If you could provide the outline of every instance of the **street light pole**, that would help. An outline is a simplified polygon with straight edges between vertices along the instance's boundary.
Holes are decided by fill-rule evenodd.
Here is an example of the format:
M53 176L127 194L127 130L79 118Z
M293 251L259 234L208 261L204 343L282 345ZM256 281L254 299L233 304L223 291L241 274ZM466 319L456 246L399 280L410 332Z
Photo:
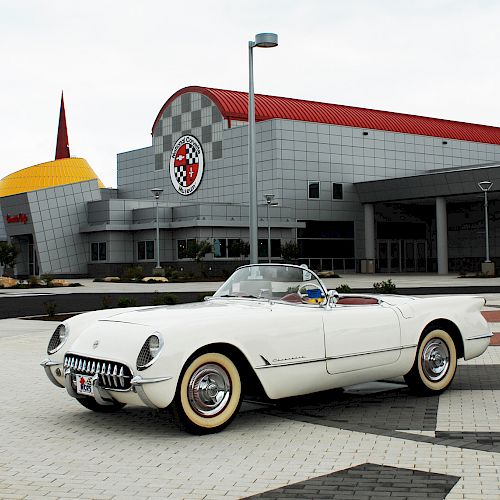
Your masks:
M155 197L156 203L156 251L157 259L156 268L157 270L161 269L160 262L160 255L159 232L159 197L164 190L160 188L152 188L151 191Z
M273 200L275 196L274 194L265 194L264 196L266 200L267 212L268 234L268 262L271 263L271 227L269 211L269 207L272 206L277 206L278 204L279 203L273 201Z
M250 264L258 264L258 224L257 201L257 177L255 155L255 114L254 91L253 62L253 47L270 48L278 46L278 36L273 33L262 33L255 36L255 41L248 41L249 55L249 82L248 105L248 146L249 180L249 232L250 254Z
M489 231L488 208L488 200L487 193L491 188L493 184L491 181L482 181L478 183L479 188L484 192L484 203L485 225L485 236L486 254L486 258L485 262L490 264L489 239Z

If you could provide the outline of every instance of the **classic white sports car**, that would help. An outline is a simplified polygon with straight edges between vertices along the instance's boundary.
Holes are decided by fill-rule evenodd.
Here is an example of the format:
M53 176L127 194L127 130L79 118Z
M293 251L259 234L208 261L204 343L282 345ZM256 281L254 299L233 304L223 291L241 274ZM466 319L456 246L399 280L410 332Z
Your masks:
M458 358L470 359L483 354L489 343L491 332L480 312L484 298L467 296L421 298L392 295L340 295L335 291L328 291L314 272L301 266L268 264L239 267L211 298L203 302L173 306L145 307L96 311L75 316L58 325L49 342L47 350L49 358L41 362L49 379L88 409L105 412L118 410L127 404L144 405L158 409L170 408L182 428L197 434L219 431L228 425L238 411L244 394L257 393L272 400L311 393L370 381L403 376L411 389L422 394L438 394L449 386L455 374Z

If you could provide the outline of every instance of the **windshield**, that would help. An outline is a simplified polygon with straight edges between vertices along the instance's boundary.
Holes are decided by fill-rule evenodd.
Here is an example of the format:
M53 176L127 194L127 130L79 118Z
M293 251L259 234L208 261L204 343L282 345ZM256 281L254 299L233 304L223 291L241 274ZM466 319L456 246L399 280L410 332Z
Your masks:
M237 269L233 274L219 289L213 297L232 297L265 298L303 304L322 304L325 299L325 289L317 277L308 269L291 265L269 265L257 265L247 266Z

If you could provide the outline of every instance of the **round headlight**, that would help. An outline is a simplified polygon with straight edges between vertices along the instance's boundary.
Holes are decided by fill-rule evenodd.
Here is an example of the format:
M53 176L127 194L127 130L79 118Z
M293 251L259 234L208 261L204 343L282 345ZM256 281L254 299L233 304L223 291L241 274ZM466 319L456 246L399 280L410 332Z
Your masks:
M160 350L160 339L156 336L152 336L150 337L149 338L149 349L151 357L154 358L156 357Z
M143 370L149 367L153 363L160 352L163 346L163 342L162 338L156 335L152 335L147 338L142 347L140 351L137 359L136 364L138 370Z
M52 354L56 352L60 349L67 339L69 331L68 327L63 324L59 324L55 330L49 342L47 349L47 354Z

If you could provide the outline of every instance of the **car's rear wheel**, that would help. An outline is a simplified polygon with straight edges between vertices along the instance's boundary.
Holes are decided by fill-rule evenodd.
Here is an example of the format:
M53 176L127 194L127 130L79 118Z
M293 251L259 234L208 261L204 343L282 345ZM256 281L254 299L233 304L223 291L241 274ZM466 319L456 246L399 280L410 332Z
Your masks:
M98 403L94 398L90 397L86 397L82 398L76 398L79 403L86 408L93 411L101 413L110 413L115 412L122 409L125 405L125 403L119 403L115 401L109 405L102 405Z
M188 362L181 375L173 407L173 414L182 429L194 434L206 434L220 431L230 423L240 408L242 397L241 377L237 367L233 361L224 354L214 352L201 354Z
M427 395L438 394L442 392L451 384L456 372L457 360L457 356L455 344L451 336L446 331L439 329L432 329L424 335L419 344L415 361L413 366L409 373L405 376L405 380L411 390L422 395Z

